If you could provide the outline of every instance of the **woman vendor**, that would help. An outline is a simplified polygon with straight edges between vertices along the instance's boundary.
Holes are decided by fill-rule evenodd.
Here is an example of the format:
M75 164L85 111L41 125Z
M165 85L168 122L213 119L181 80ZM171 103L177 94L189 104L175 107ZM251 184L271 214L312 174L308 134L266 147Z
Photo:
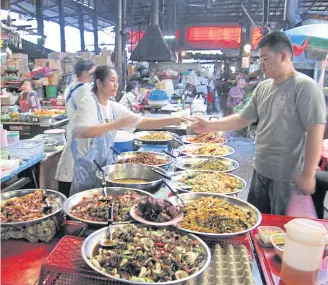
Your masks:
M20 112L22 113L26 113L30 111L30 110L33 112L37 110L41 109L41 107L39 99L37 92L32 89L32 81L26 79L22 81L21 86L21 90L22 92L19 101Z
M98 66L95 71L93 92L92 96L85 96L81 101L78 108L73 129L72 144L72 151L75 162L73 178L70 195L72 195L81 191L99 187L99 180L96 176L97 167L94 162L95 159L101 167L111 164L111 158L112 154L111 147L113 145L116 131L120 129L129 129L133 128L148 129L157 129L169 125L178 125L186 120L181 117L175 117L159 119L145 118L132 112L118 103L111 100L117 93L119 85L118 82L118 76L114 68L106 66Z

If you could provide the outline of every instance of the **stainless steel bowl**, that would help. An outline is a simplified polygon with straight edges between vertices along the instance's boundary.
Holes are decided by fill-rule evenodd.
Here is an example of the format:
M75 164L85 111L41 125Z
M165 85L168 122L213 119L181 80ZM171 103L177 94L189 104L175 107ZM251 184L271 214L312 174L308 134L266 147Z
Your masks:
M221 155L196 155L185 152L186 151L193 151L197 150L201 147L208 144L204 143L202 144L189 144L181 146L176 150L182 155L192 157L210 158L213 157L226 157L232 155L235 151L232 147L224 145L218 144L216 145L222 146L220 147L225 148L229 151L227 154Z
M196 193L205 193L218 194L231 195L235 195L239 193L245 189L247 184L245 180L238 176L231 174L225 173L225 175L231 176L237 178L243 186L243 187L239 189L237 188L232 192L223 193L207 192L192 192L192 186L190 186L183 184L180 180L188 175L190 175L198 173L202 173L206 172L213 173L213 171L194 171L190 170L188 171L181 171L174 173L171 177L172 181L176 186L176 188L178 188L182 190L182 192L191 193L189 192ZM186 188L185 190L184 186L188 186L187 190Z
M100 239L104 237L106 233L107 228L105 227L93 233L84 240L81 250L83 259L92 269L114 281L118 282L122 282L128 284L144 285L155 284L165 285L182 284L188 280L195 278L201 274L209 266L211 258L211 254L210 250L204 241L198 237L192 234L188 234L184 232L174 228L169 227L170 231L175 231L182 235L187 236L192 239L196 240L200 243L204 250L205 258L205 264L198 271L191 275L185 278L178 280L157 283L153 283L135 282L120 278L116 278L109 274L99 269L92 264L90 259L93 255L94 248L99 244ZM117 229L127 225L113 225L113 233ZM141 227L147 227L142 225L138 225Z
M185 136L180 136L180 140L186 144L196 144L198 143L191 142L188 140L195 137L198 135L183 135ZM223 143L217 143L221 145L228 143L227 142L227 138L226 140L225 138Z
M252 227L246 230L241 231L233 233L220 233L216 234L214 233L198 232L187 229L177 226L179 229L189 233L191 233L206 237L207 238L230 238L239 235L241 235L253 230L259 226L262 220L262 216L259 210L255 207L249 203L243 200L229 196L220 194L204 193L184 193L179 195L183 200L186 206L190 202L196 201L202 197L208 197L213 196L227 201L236 206L240 208L251 212L256 218L256 224ZM175 205L182 203L175 195L167 199Z
M95 188L97 189L92 189L80 192L68 198L65 203L63 207L64 212L68 215L71 219L80 221L86 223L90 225L105 226L107 225L107 222L103 222L91 221L82 219L75 216L70 213L71 208L77 204L82 201L83 198L89 198L94 197L95 194L102 195L104 195L103 188ZM155 196L147 192L141 190L129 188L115 187L107 187L107 191L108 195L115 197L128 191L134 191L144 196L148 195L154 197L156 197ZM114 224L120 224L120 222L114 222ZM133 221L132 218L131 221Z
M113 158L114 163L116 163L116 164L120 161L124 161L129 158L133 158L136 157L141 154L153 154L155 155L157 159L162 159L164 163L158 165L147 165L149 166L155 166L165 168L174 162L175 160L174 158L164 153L154 152L144 152L135 151L131 152L125 152L120 155L114 155ZM142 165L146 165L148 164L140 164Z
M145 165L131 164L118 164L114 165L107 166L103 168L106 174L106 180L109 187L118 187L133 188L143 190L148 192L153 193L160 189L163 181L163 177L156 173L151 170L153 168L157 169L161 173L165 174L167 172L163 169L158 167L153 167ZM119 179L138 179L150 181L145 183L135 184L122 183L115 181L113 181ZM103 178L102 177L101 173L97 170L96 174L99 179Z
M1 227L5 228L8 227L20 227L32 225L39 223L45 220L62 212L64 203L67 199L65 195L57 191L53 190L48 190L47 188L47 193L52 199L52 205L53 209L51 213L40 218L28 221L15 222L1 223ZM23 190L17 190L1 193L1 205L3 205L8 199L16 197L20 197L25 195L30 194L36 191L40 191L40 189L25 189Z
M141 142L145 143L149 143L154 144L154 143L161 144L167 143L173 141L173 140L178 138L178 135L174 133L170 132L162 131L140 131L142 132L138 132L134 133L134 139ZM143 136L151 134L152 133L162 133L170 136L170 138L166 140L148 140L142 139Z
M192 168L193 166L208 160L219 160L224 161L231 166L230 168L224 171L221 171L217 170L217 171L225 173L233 171L239 168L239 163L236 161L232 159L221 157L223 158L213 158L215 157L208 158L194 157L190 157L184 156L186 157L178 157L174 163L174 167L179 170L197 170L199 169L194 169ZM209 171L207 170L198 170L201 171Z

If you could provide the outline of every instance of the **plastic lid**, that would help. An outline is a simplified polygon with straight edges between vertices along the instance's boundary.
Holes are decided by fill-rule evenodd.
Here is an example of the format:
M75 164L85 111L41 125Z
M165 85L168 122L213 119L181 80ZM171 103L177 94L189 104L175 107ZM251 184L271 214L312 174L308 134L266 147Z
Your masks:
M66 130L62 129L50 129L45 131L44 130L44 134L61 134L66 132Z
M163 100L167 100L168 98L168 97L165 91L159 90L153 90L148 98L150 100L159 101Z
M126 131L120 130L118 131L117 132L115 138L115 142L126 142L133 141L134 139L133 133Z

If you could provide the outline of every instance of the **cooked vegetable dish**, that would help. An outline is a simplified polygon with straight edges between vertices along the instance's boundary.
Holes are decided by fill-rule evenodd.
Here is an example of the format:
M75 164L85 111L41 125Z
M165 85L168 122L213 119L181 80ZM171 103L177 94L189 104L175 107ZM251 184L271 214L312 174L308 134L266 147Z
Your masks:
M123 160L119 160L116 162L120 164L127 163L138 164L153 165L155 166L164 164L168 162L167 159L164 159L158 158L156 154L150 153L141 153L134 157L128 158L127 158Z
M156 141L163 141L172 139L172 136L163 132L153 132L151 133L150 133L139 138L143 140Z
M109 196L107 197L96 194L90 198L84 197L82 201L75 205L70 209L70 214L81 219L89 221L100 222L108 222L108 209L110 205L114 202L114 222L130 221L131 219L129 215L129 212L132 206L136 204L144 197L137 192L133 191L128 191L120 195L114 196Z
M149 196L142 199L139 203L137 209L138 207L138 215L140 216L146 220L160 223L163 222L167 222L172 220L176 217L183 212L183 207L179 205L174 206L169 202L166 200L158 199Z
M142 179L133 178L127 179L129 178L125 178L121 179L117 179L113 180L113 182L127 184L140 184L149 182L149 181Z
M203 133L193 137L190 137L188 140L188 142L193 143L225 143L225 139L217 136L212 132L208 132L210 133Z
M218 172L196 172L198 173L193 173L185 176L180 179L180 181L183 185L192 186L192 192L201 192L222 193L230 193L234 192L238 189L242 189L245 186L243 181L236 177L226 174Z
M256 224L256 218L252 212L242 209L220 198L212 197L202 197L184 206L184 217L179 226L182 228L198 232L213 233L219 234L220 233L233 233L242 231L250 228Z
M124 228L116 229L113 233L113 244L109 247L105 247L98 245L94 248L93 255L91 259L92 264L98 268L114 277L136 282L147 282L151 283L158 282L165 282L185 278L201 269L206 262L206 258L204 249L198 241L169 230L155 230L146 227L133 225L126 225Z
M192 168L192 169L197 170L203 170L222 171L230 171L233 167L233 163L232 161L216 159L214 160L207 160L198 164L193 165Z
M228 155L232 153L230 149L225 146L223 146L216 144L204 144L198 148L192 149L185 149L183 152L183 153L191 155L217 156L221 156Z
M42 210L47 204L43 201L43 195L41 189L32 193L23 196L11 198L7 200L1 207L1 222L5 223L10 222L16 222L29 221L34 220L46 216ZM52 196L48 196L50 204L53 206Z

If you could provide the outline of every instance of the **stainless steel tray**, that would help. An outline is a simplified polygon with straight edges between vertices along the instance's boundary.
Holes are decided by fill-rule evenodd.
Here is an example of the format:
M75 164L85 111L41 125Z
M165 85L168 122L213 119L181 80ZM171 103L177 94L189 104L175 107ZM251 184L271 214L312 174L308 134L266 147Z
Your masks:
M56 215L62 211L64 203L67 199L65 195L57 191L47 189L48 196L52 197L52 203L53 209L52 213L36 219L28 221L16 222L1 223L1 227L20 227L32 225L39 223L51 217ZM40 189L26 189L22 190L17 190L1 193L1 205L3 205L8 199L16 197L20 197L34 192L36 191L40 191Z
M229 153L222 155L196 155L185 152L185 151L189 151L196 150L203 146L207 145L209 144L204 143L202 144L189 144L181 146L176 150L180 153L180 155L192 157L197 157L206 158L217 157L215 158L222 157L226 157L232 155L235 151L232 147L224 145L216 144L223 148L226 148L229 152Z
M180 136L180 140L186 144L197 144L199 143L191 142L188 140L191 138L193 138L197 136L198 135L183 135L185 136ZM225 138L223 143L218 143L216 144L223 145L227 143L227 138L226 140Z
M140 131L142 132L138 132L134 133L134 139L141 142L146 143L162 143L162 144L170 142L174 140L174 139L178 139L179 136L176 134L171 132L161 131ZM142 137L146 135L153 133L162 133L170 136L170 139L164 140L145 140L140 137Z
M232 192L223 193L207 192L192 192L192 190L193 186L190 186L178 181L182 178L188 175L194 174L197 173L207 173L205 172L213 173L213 171L196 171L190 170L188 171L182 171L174 173L171 178L176 187L180 189L184 192L191 193L189 192L196 193L204 193L219 194L230 195L234 195L239 193L245 189L247 184L245 180L238 176L232 174L224 173L226 175L234 177L238 179L243 185L243 187L239 189L237 188Z
M204 241L195 235L186 233L175 228L169 227L169 230L177 232L182 235L186 235L190 238L199 242L202 246L204 250L206 263L198 271L191 275L185 278L177 280L165 282L149 283L139 282L135 282L120 278L116 278L101 270L96 267L91 263L90 258L96 245L99 243L100 239L106 235L107 226L93 233L84 240L81 250L83 259L92 269L114 281L121 282L128 284L144 285L155 284L165 285L180 284L186 284L185 281L195 278L201 274L208 266L210 263L211 258L211 254L210 250ZM127 225L113 225L113 233L117 228L121 228ZM148 227L143 225L138 225L142 227Z
M130 158L136 157L141 154L145 153L152 154L156 155L156 158L159 159L166 161L167 162L159 165L148 165L149 166L155 166L159 167L164 168L168 166L174 162L175 160L174 158L164 153L154 152L145 152L137 151L133 151L131 152L125 152L120 155L114 155L113 157L113 161L114 163L118 163L121 160L125 161L123 160ZM148 164L140 164L142 165L146 165Z
M90 198L94 196L95 194L104 195L103 188L95 188L97 189L92 189L80 192L68 198L63 207L64 212L68 215L71 219L80 221L86 223L90 225L105 226L107 225L107 222L101 222L86 220L80 218L70 214L70 209L81 201L84 197L86 198ZM141 190L129 188L115 187L107 187L107 193L112 196L115 197L128 191L133 191L137 192L142 195L148 195L154 197L156 197L155 196L147 192ZM120 222L114 222L114 224L120 224ZM132 217L131 219L131 223L133 221ZM127 222L122 222L125 223Z
M246 211L251 211L253 215L255 215L257 221L254 226L246 230L233 233L220 233L216 234L214 233L198 232L187 229L177 226L181 230L186 232L195 234L209 238L230 238L235 236L244 234L251 231L259 226L262 220L262 216L259 210L255 207L249 203L243 200L229 196L220 194L204 193L184 193L179 195L183 199L185 204L195 201L202 197L208 197L213 196L225 200L229 202L233 205L237 206L241 209L248 210ZM181 201L175 196L171 197L167 199L175 205L181 204Z
M120 187L133 188L146 191L153 192L157 191L161 186L163 181L163 177L151 170L153 167L164 174L167 172L163 169L158 167L138 164L113 164L115 165L110 165L103 168L106 174L106 179L108 186L113 187ZM148 182L136 184L124 183L118 181L114 181L117 179L143 179L148 181ZM102 178L102 174L98 170L95 175L101 180Z
M236 161L232 159L226 158L225 157L219 158L211 157L211 158L191 157L183 156L185 157L178 157L174 163L174 167L178 169L179 170L197 170L199 169L192 169L193 166L208 160L219 160L224 161L231 165L231 166L228 170L222 171L217 170L217 171L226 173L229 172L233 171L239 168L239 163ZM198 170L200 171L207 171L209 170Z

